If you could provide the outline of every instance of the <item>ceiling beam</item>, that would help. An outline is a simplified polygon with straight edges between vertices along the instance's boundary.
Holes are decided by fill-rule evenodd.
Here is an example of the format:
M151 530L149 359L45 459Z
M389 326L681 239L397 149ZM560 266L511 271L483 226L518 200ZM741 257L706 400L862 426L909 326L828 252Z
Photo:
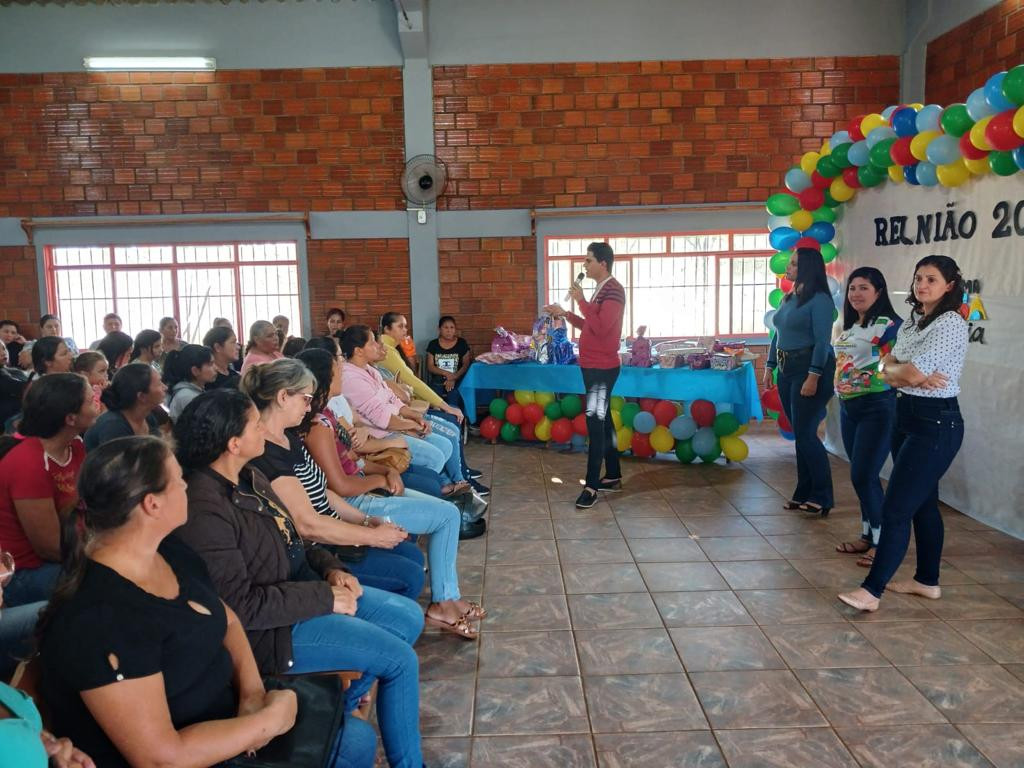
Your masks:
M427 7L427 0L393 0L396 11L399 37L404 59L428 59L428 45L426 19Z

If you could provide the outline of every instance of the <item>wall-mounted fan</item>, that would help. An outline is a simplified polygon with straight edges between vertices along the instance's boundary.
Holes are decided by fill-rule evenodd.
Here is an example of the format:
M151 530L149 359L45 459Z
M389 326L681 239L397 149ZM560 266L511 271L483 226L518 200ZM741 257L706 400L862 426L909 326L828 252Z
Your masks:
M413 206L419 208L417 219L421 224L426 222L426 207L435 202L444 190L447 180L447 170L444 162L434 155L423 154L412 157L406 164L401 180L402 191L407 201Z

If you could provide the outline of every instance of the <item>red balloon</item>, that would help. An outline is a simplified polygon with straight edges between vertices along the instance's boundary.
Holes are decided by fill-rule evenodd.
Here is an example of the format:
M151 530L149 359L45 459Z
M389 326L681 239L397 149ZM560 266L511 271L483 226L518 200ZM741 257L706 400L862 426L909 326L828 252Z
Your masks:
M713 424L716 414L716 410L714 404L707 400L699 399L692 402L690 408L690 413L695 422L701 427L707 427Z
M761 398L761 402L763 407L768 410L782 412L783 408L781 402L781 400L777 386L773 386L763 391Z
M505 415L505 420L514 425L521 425L524 420L524 414L523 407L517 403L508 405Z
M829 187L832 180L822 175L816 170L811 173L812 188L823 190Z
M858 169L855 165L842 170L842 176L845 183L852 188L861 188L862 186L858 176Z
M649 435L644 433L635 433L632 438L631 447L634 456L641 458L647 458L655 456L655 452L650 444Z
M959 146L962 154L965 158L973 160L981 159L987 157L988 151L977 148L970 140L970 131L963 133L959 140ZM987 139L987 131L986 136Z
M793 427L784 410L780 408L778 415L778 424L781 429L787 432L793 433Z
M557 443L567 443L571 440L573 433L573 426L571 421L567 417L562 417L551 424L551 439Z
M779 286L781 290L785 293L789 293L793 289L794 285L793 281L786 278L781 278L779 282Z
M526 420L521 426L520 436L522 440L532 441L536 440L535 428L536 424Z
M1024 137L1019 136L1014 129L1013 120L1017 109L1013 108L994 116L985 128L985 137L995 150L1002 151L1010 151L1024 144Z
M514 391L511 391L506 394L505 399L510 404L517 404Z
M655 398L640 398L639 403L641 410L653 413L655 407L659 401Z
M913 136L904 136L896 140L890 147L890 156L895 164L902 166L912 165L918 162L911 152L910 146Z
M814 237L805 236L798 239L794 247L796 249L803 248L807 248L820 251L821 245Z
M865 115L859 115L852 119L849 124L847 130L852 141L858 141L863 140L866 138L861 131L860 125Z
M572 419L572 426L575 433L582 436L586 436L588 434L587 429L586 414L581 413Z
M657 403L654 407L653 412L657 424L663 426L667 426L677 417L677 409L674 403L663 400Z
M494 440L499 436L503 421L499 420L492 416L487 416L481 421L480 428L480 433L483 438L487 440Z
M533 425L539 423L544 417L544 411L542 406L536 403L530 403L523 407L524 421Z
M810 212L819 209L824 203L824 194L822 190L812 185L800 192L798 198L803 209Z

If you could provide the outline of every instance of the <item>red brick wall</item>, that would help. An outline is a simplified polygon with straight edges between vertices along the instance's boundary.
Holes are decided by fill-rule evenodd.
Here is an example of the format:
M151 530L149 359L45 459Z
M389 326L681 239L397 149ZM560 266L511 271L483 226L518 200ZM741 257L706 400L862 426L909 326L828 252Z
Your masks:
M0 319L11 319L18 323L25 337L35 337L38 333L37 323L40 313L37 300L38 292L35 259L35 249L31 247L8 246L0 248Z
M409 314L411 303L408 241L404 239L382 239L355 240L314 240L307 243L311 312L315 333L326 333L326 310L335 306L343 308L350 324L366 324L376 328L381 314L393 310Z
M971 92L982 85L994 73L1024 63L1024 2L1020 0L1004 0L987 11L978 15L928 43L926 63L926 101L943 105L964 101Z
M534 237L479 238L443 239L439 240L440 304L441 315L450 314L455 316L462 335L477 353L489 351L495 325L502 325L517 333L528 333L536 316L537 296L536 241Z
M434 69L435 132L439 155L448 162L451 180L442 205L447 209L647 205L764 200L801 152L820 147L821 141L856 115L898 101L899 59L895 56L873 57L461 66Z

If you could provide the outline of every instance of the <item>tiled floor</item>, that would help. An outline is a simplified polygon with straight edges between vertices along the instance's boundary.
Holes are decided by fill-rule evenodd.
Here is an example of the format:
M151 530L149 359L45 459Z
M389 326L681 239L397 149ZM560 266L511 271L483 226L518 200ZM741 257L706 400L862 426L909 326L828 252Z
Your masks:
M835 543L859 535L859 515L844 462L833 463L838 507L826 521L781 510L782 495L793 485L792 446L764 428L752 431L750 457L744 464L707 466L625 461L626 489L583 513L573 507L585 458L535 447L470 444L471 464L485 470L493 492L488 536L460 544L460 568L465 595L481 598L489 613L479 643L428 632L420 642L423 731L429 768L619 768L903 766L1024 766L1024 544L954 512L947 512L943 599L935 602L889 593L877 613L860 615L835 600L837 590L857 586L864 573L852 557L834 552Z

